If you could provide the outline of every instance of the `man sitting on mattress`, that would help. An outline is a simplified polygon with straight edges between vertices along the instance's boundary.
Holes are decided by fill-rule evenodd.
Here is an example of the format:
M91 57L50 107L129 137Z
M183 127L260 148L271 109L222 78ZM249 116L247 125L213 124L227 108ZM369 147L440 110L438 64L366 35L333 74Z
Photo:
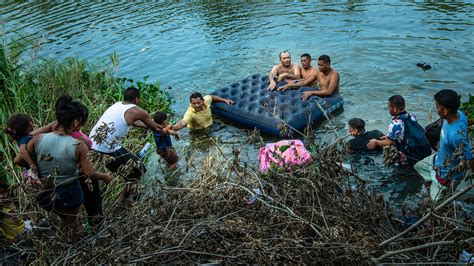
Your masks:
M316 87L317 83L318 69L313 67L311 64L311 55L307 53L301 54L301 61L300 74L300 78L292 80L287 80L287 84L282 86L278 87L277 91L285 91L288 89L290 89L303 86ZM289 75L281 74L287 76Z
M280 63L274 66L271 71L269 75L269 85L268 90L273 91L276 87L276 82L284 80L286 81L298 79L300 78L300 72L299 68L297 64L291 64L291 56L288 51L284 51L279 54Z
M340 77L338 72L334 69L332 69L330 65L331 61L329 55L321 55L318 59L318 64L319 72L317 72L317 79L319 83L320 89L317 91L311 91L303 92L301 96L302 100L307 100L311 96L315 95L316 96L330 96L336 93L339 93L339 85Z
M313 77L309 77L305 79L302 79L296 82L290 82L286 85L277 89L284 91L289 88L295 88L303 86L307 86L306 82L309 78L311 80L316 79L319 83L319 90L303 92L301 96L302 100L307 100L311 96L330 96L336 93L339 93L339 83L340 77L338 72L330 66L331 61L329 55L321 55L318 59L318 65L319 71L312 72Z

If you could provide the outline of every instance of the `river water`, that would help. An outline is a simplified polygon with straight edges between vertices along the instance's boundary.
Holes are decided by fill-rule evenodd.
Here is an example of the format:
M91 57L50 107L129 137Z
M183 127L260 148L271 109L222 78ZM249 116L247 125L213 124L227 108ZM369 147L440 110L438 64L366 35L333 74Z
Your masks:
M386 130L391 118L386 109L387 98L394 94L402 94L407 100L407 110L416 114L422 125L426 125L435 115L433 97L437 90L447 88L457 90L465 99L469 92L474 93L474 4L467 2L443 3L421 2L385 3L358 1L346 1L310 3L222 3L214 2L176 3L81 2L17 1L1 1L0 6L0 20L7 37L18 32L41 41L40 55L60 59L71 56L96 61L107 60L107 56L115 51L121 60L117 75L137 79L149 75L152 81L159 80L163 86L171 86L176 102L174 109L180 114L184 113L190 93L196 91L207 93L255 73L268 73L272 66L278 63L278 53L283 50L290 50L294 62L299 62L299 55L306 52L317 58L322 53L332 57L332 66L341 74L341 91L345 101L345 111L333 120L340 135L345 133L347 120L353 117L360 117L366 120L368 129ZM421 181L391 173L395 169L383 167L381 157L359 159L360 171L392 201L414 202L427 194L420 193ZM221 144L229 146L237 145L248 160L255 161L258 150L244 141L248 131L217 119L212 136L219 136ZM203 152L214 144L202 138L193 138L191 146L186 132L183 140L176 144L180 153L192 146ZM431 70L423 71L415 65L426 62L433 66ZM327 128L323 127L317 134L322 135Z

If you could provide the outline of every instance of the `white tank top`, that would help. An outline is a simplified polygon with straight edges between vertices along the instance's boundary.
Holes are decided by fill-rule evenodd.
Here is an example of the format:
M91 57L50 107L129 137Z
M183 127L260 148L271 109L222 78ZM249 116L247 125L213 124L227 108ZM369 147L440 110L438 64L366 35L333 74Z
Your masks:
M91 131L89 136L93 142L92 149L95 150L106 153L110 153L115 151L121 148L122 141L128 131L129 126L126 121L124 115L127 110L136 106L135 104L124 104L121 102L117 102L106 110L95 125ZM106 135L103 133L107 133Z

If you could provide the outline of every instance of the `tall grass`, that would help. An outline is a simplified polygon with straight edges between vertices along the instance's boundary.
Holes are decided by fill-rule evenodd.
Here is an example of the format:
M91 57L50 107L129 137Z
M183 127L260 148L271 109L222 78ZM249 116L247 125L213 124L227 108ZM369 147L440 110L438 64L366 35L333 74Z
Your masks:
M14 40L4 41L0 48L0 124L3 129L9 116L18 113L26 113L32 117L37 128L55 120L54 103L59 96L66 93L83 102L89 109L89 119L83 130L86 134L107 108L115 102L122 100L124 88L133 85L139 88L141 92L141 107L151 113L159 110L172 113L171 105L173 101L169 94L165 91L160 89L160 83L148 82L148 77L136 82L131 79L123 77L119 78L115 76L114 70L117 66L119 60L115 52L111 56L111 65L99 64L91 64L85 60L73 58L68 58L62 61L52 59L32 58L24 60L29 42ZM11 184L19 181L20 168L13 165L13 158L18 152L16 145L2 129L0 141L1 172L0 179ZM134 151L140 148L147 137L143 130L133 129L125 140L124 145ZM19 64L19 58L31 64Z

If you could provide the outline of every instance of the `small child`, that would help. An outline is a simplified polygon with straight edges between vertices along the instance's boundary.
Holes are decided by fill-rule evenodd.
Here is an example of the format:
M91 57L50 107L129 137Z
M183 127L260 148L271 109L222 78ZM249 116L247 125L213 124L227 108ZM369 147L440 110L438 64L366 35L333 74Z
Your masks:
M38 170L37 166L35 162L31 157L27 150L27 146L28 142L32 139L32 135L29 134L33 129L33 123L31 117L25 114L17 114L10 117L7 121L7 127L6 132L10 137L16 141L19 148L19 153L14 159L14 163L27 169L23 174L24 178L28 181L34 184L40 184L40 180L38 177Z
M169 120L166 113L162 112L158 112L154 114L153 118L156 123L162 126L168 134L167 135L163 135L157 132L154 132L154 137L157 148L156 152L165 160L169 169L173 169L176 168L179 159L177 155L176 151L172 145L171 139L170 135L175 135L176 140L179 140L179 136L177 132L173 130L170 126L167 126L167 123Z

